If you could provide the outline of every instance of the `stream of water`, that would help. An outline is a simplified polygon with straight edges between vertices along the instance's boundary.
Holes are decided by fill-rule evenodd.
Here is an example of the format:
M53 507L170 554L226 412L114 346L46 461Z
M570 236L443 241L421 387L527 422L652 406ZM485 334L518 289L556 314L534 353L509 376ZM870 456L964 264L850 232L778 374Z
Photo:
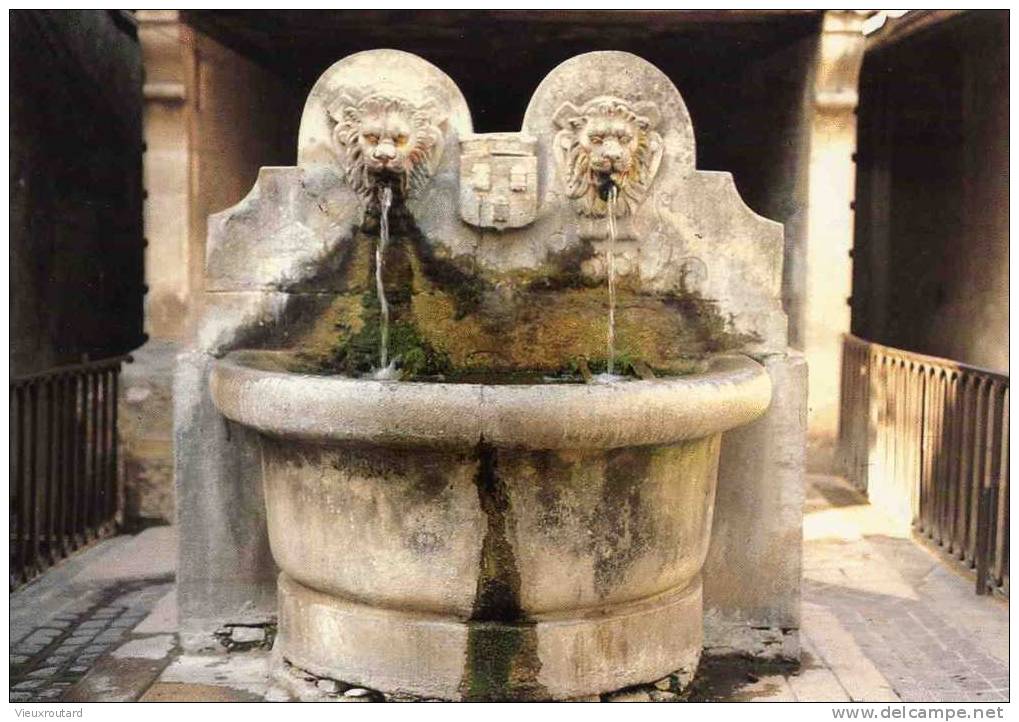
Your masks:
M596 383L608 383L623 380L623 377L615 374L615 320L616 298L615 271L615 248L617 232L615 218L618 189L613 185L609 191L607 200L608 242L606 253L606 270L609 299L609 304L607 330L607 368L605 373L596 375L593 379Z
M615 278L615 244L616 240L615 209L618 193L618 189L614 186L610 189L607 201L609 240L607 250L607 281L609 296L609 309L607 339L607 372L610 377L614 374L615 340L615 311L616 301Z
M376 248L376 287L380 308L380 335L379 366L373 377L379 379L393 378L396 372L395 362L391 365L388 358L389 316L389 308L385 293L383 281L384 265L384 253L389 241L389 213L392 201L392 189L387 185L381 189L380 198L380 231L379 238Z

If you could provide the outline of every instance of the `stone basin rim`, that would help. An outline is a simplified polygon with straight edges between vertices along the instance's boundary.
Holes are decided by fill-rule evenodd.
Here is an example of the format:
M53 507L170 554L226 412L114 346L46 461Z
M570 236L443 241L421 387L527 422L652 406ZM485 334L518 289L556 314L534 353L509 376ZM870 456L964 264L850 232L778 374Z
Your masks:
M742 354L712 356L705 372L655 380L630 380L614 384L497 384L392 381L316 375L260 368L251 362L285 356L286 352L241 350L215 360L210 377L211 396L217 408L226 418L268 435L319 443L357 442L384 445L475 447L482 443L497 447L536 449L600 449L667 444L703 437L749 423L763 414L770 404L772 385L764 366Z

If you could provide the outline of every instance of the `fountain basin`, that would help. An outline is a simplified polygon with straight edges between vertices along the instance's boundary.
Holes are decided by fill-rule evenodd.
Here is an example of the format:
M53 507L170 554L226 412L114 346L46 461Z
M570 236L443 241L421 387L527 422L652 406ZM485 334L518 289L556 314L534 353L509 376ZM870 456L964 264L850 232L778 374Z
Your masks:
M311 673L388 692L452 699L561 699L600 693L695 669L702 646L701 570L709 543L721 433L760 417L770 403L771 383L764 368L745 356L716 356L704 373L677 378L598 385L497 385L393 382L303 375L286 371L288 357L278 352L237 352L215 362L209 384L213 400L225 417L259 431L271 550L280 568L278 656Z

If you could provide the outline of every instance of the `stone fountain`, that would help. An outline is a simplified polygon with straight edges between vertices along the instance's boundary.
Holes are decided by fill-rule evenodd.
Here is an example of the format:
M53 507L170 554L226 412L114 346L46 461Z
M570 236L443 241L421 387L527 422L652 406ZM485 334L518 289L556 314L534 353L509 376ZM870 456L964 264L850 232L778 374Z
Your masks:
M798 589L786 588L799 570L797 484L802 470L803 366L787 353L781 302L782 228L744 206L728 174L695 170L693 125L678 91L663 73L633 54L589 53L562 63L536 89L519 133L473 134L466 101L446 74L414 55L384 49L355 54L331 66L312 89L302 118L297 168L265 168L247 199L210 219L206 306L193 350L180 357L177 381L177 465L182 542L179 582L184 646L203 647L214 627L278 621L277 665L390 693L449 699L568 699L653 681L673 672L688 681L705 647L772 656L795 656ZM706 603L702 570L710 569Z

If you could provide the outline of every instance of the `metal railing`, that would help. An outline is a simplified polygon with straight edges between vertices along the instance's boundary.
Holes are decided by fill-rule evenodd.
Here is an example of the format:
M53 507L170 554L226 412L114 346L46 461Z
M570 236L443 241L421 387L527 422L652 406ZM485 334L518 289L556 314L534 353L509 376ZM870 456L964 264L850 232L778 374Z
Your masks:
M58 368L10 380L10 590L16 588L79 548L116 532L120 507L120 495L117 452L118 440L117 411L120 365L131 358L124 356Z
M912 524L914 531L976 574L976 594L996 592L1009 596L1009 489L1008 478L1009 376L944 359L909 352L846 336L843 348L839 451L843 472L856 487L866 492L871 501Z

